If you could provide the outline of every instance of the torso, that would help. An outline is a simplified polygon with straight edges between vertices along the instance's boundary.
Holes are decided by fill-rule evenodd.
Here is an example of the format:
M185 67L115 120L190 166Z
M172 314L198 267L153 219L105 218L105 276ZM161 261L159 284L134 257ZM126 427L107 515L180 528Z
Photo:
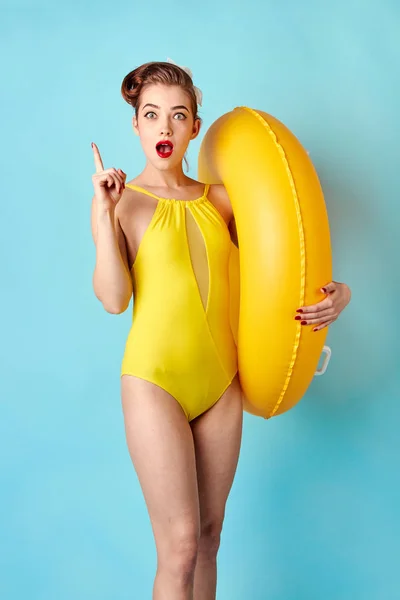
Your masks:
M119 222L125 237L129 270L131 269L144 234L148 227L158 204L158 200L154 198L127 187L124 192L117 206L116 213ZM223 185L214 184L210 186L207 198L220 214L228 228L232 220L233 214L231 205L225 189ZM182 198L174 197L178 200L188 200L200 198L204 192L204 184L193 181L193 185L187 186L185 189L186 196ZM151 192L164 198L162 191L155 188L151 190ZM139 180L133 180L128 183L140 186ZM235 244L235 239L231 239Z
M209 187L187 179L181 190L169 194L157 188L127 188L117 206L116 216L126 237L127 263L131 273L134 297L131 328L127 338L120 375L141 378L163 389L178 401L189 421L211 408L232 382L237 372L237 351L234 334L235 327L230 308L231 259L235 256L228 225L232 214L224 186L214 186L210 193ZM126 185L139 185L138 180ZM157 197L149 196L153 192Z

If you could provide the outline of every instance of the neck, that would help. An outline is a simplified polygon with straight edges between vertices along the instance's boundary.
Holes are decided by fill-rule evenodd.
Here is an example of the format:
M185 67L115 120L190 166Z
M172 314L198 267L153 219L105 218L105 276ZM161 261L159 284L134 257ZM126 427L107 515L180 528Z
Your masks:
M182 164L173 168L166 170L157 170L151 163L147 163L140 177L143 183L144 184L150 187L163 187L171 189L178 188L186 184L189 179L184 173L182 168Z

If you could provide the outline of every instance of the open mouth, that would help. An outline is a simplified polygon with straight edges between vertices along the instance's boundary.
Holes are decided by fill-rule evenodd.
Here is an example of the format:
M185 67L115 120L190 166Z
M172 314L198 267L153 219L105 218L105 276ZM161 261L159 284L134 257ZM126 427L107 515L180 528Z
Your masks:
M173 152L173 145L170 141L166 140L161 140L156 146L156 150L158 155L162 158L167 158L171 156Z

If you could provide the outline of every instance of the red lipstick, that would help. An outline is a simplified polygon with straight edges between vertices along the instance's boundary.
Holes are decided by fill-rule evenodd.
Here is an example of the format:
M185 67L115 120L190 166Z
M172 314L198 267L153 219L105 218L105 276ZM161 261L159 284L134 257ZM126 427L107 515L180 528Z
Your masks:
M161 141L157 143L156 148L157 153L159 157L164 158L168 158L172 155L173 151L173 143L168 140L161 140Z

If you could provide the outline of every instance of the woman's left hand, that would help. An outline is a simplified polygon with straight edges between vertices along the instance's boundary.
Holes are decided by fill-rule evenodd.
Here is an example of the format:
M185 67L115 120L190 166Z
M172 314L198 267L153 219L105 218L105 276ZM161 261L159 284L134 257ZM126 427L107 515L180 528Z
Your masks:
M327 297L315 305L300 307L296 312L303 314L294 318L301 321L301 325L317 325L312 331L317 331L332 324L337 318L350 301L351 297L351 289L344 283L334 281L321 288L321 291L327 294Z

